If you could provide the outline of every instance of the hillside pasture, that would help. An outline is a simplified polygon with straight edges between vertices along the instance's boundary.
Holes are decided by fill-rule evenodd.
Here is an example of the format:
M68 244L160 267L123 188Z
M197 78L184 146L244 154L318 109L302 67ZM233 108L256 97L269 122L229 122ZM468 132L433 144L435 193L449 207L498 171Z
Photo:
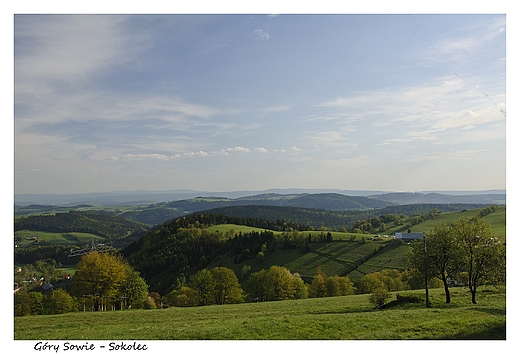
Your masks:
M14 340L211 340L307 340L311 339L334 340L458 339L493 339L506 340L505 290L492 290L479 293L478 304L472 305L465 288L452 288L452 304L445 304L442 289L430 289L431 308L426 308L424 303L408 303L382 310L374 310L368 299L369 295L352 295L348 296L226 305L216 305L184 308L180 307L152 310L135 310L96 312L77 312L58 315L15 317L14 322ZM424 294L424 291L407 291L406 294ZM397 296L392 292L392 301Z
M103 242L107 239L93 234L80 232L73 232L69 233L55 232L37 231L21 230L14 233L16 244L22 247L38 245L41 246L48 245L78 245L91 242ZM36 242L30 238L37 237L38 242Z
M482 209L474 209L452 212L443 212L435 215L434 219L427 220L419 224L410 226L410 231L413 233L427 232L431 230L437 225L443 223L449 225L461 217L468 218L477 217ZM488 222L498 238L505 242L506 234L506 207L502 206L499 206L496 211L485 216L484 219ZM403 229L403 225L396 226L389 224L387 229L384 233L389 235L393 235L397 232L407 232L407 229ZM404 224L406 224L413 217L410 217L404 220Z

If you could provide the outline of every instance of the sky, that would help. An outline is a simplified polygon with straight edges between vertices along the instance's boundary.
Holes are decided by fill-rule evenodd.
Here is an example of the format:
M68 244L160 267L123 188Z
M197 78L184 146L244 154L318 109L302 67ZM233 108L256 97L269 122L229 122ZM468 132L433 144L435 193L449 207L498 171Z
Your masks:
M405 191L506 189L506 14L459 15L439 14L312 14L270 15L265 14L121 15L14 15L14 193L76 193L116 191L189 189L207 191L263 190L273 188L294 188Z

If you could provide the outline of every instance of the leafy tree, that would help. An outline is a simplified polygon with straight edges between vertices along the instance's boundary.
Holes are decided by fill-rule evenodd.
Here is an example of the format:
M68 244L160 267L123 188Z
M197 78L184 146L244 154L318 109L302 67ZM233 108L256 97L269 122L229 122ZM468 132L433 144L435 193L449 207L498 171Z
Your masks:
M487 282L503 278L505 278L505 246L500 243L496 238L492 237L492 230L488 223L480 217L475 218L461 218L454 221L451 227L454 236L461 246L461 261L463 269L467 274L468 287L471 293L472 303L476 305L476 298L477 288Z
M445 224L437 224L433 230L425 234L425 240L417 241L413 242L411 248L411 253L409 259L412 266L420 270L424 275L425 256L426 251L426 264L428 268L428 272L429 280L434 277L438 277L443 283L445 294L445 302L449 304L451 299L448 284L448 276L455 274L458 267L458 261L460 258L460 249L450 228Z
M163 298L166 303L171 306L182 307L192 307L198 305L198 295L197 291L191 288L184 286L183 285L180 289L173 290L164 296Z
M47 314L61 314L65 313L70 312L74 309L74 304L73 299L65 290L59 289L55 289L57 290L53 290L51 294L44 297L44 312Z
M325 281L325 284L326 294L328 297L339 296L341 295L341 292L340 283L338 279L340 277L336 276L331 276L333 277L327 277Z
M292 284L293 288L294 286L294 299L304 299L308 297L308 287L301 278L301 277L298 273L294 273L293 275Z
M344 296L354 294L354 285L348 276L338 276L336 275L329 278L336 279L339 285L339 294L340 296Z
M375 290L379 288L386 288L385 284L376 273L369 273L371 274L366 274L360 281L358 285L358 289L360 293L371 293Z
M197 303L202 306L207 305L213 303L214 295L214 291L216 283L211 272L206 269L202 269L197 272L192 276L188 282L188 286L193 289L197 291Z
M222 267L211 268L210 272L212 275L215 283L214 290L215 300L217 304L238 303L243 300L243 292L241 288L235 273L232 269Z
M244 264L243 268L242 266L241 275L242 277L246 277L249 273L251 269L251 266L249 265Z
M275 265L273 265L267 270L264 269L254 273L250 277L247 282L247 286L249 290L249 298L253 301L269 301L286 300L306 297L306 292L305 285L298 274L291 274L287 268Z
M156 309L157 307L156 303L154 298L150 296L147 296L147 297L143 304L143 308L146 309Z
M152 292L148 294L148 298L149 297L153 299L155 303L157 308L161 307L160 306L161 301L161 297L159 293L155 292Z
M125 304L125 308L129 306L135 308L140 308L147 298L148 294L148 286L143 278L140 277L139 272L133 270L130 266L126 265L126 276L117 296L121 300L121 304Z
M120 291L127 281L128 269L121 259L107 253L102 253L95 252L84 255L77 265L77 270L73 278L71 289L72 294L79 298L85 295L91 295L94 302L94 308L100 311L104 298L116 298L121 294Z
M36 291L32 291L28 293L31 298L31 307L32 305L31 312L33 314L40 315L44 313L44 295L40 292Z
M259 302L267 301L268 284L267 281L267 269L263 269L256 272L252 273L246 284L248 288L248 293L250 301L261 301Z
M20 290L14 294L14 315L17 316L24 316L29 315L33 312L32 311L33 300L26 290Z
M275 265L273 265L268 269L266 276L266 281L268 285L267 294L267 300L270 301L284 300L293 299L295 294L294 282L293 281L293 276L287 268Z
M309 295L312 297L326 297L327 295L327 288L326 284L327 276L322 270L321 267L318 267L309 287Z
M405 289L405 285L402 280L403 274L398 271L394 269L383 269L382 271L368 274L363 277L360 281L358 285L358 289L360 293L370 293L374 292L377 288L384 288L388 291L397 291Z

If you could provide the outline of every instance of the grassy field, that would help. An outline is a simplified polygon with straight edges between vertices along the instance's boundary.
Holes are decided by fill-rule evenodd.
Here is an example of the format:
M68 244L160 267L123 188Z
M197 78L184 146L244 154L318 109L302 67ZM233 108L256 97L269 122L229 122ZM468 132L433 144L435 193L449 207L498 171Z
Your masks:
M306 282L310 282L315 274L318 266L328 275L341 274L352 264L391 240L390 236L386 239L383 235L394 235L393 229L390 228L382 234L379 241L371 241L371 234L358 234L339 232L331 232L335 241L328 243L310 243L310 252L304 252L300 249L286 250L277 250L273 253L268 254L265 260L251 259L239 264L234 264L232 258L223 256L214 261L209 267L223 266L234 270L239 276L244 265L250 266L252 272L268 268L272 265L281 265L293 272L299 273ZM348 273L349 279L356 281L367 274L379 271L386 268L403 270L407 267L405 254L409 251L409 245L403 244L396 247L387 247L380 250L376 255L360 265L352 272ZM447 212L437 215L434 220L429 220L411 227L411 232L426 232L432 229L436 225L442 223L450 223L461 217L475 217L481 209L474 209L460 212ZM505 241L506 233L506 207L500 207L495 211L485 217L498 237ZM222 234L232 229L237 233L242 232L261 231L262 229L239 225L225 224L208 227L210 231L219 230ZM358 241L365 237L366 243L354 242L349 242L352 235ZM304 231L304 236L310 233L316 235L322 231Z
M22 230L14 232L15 239L19 238L22 241L16 242L19 246L39 245L43 246L56 245L76 245L92 241L99 242L103 242L107 239L93 234L80 232L64 233L60 232L58 233L42 231L37 231ZM34 241L25 239L27 238L38 237L38 243L34 243Z
M414 225L410 227L412 233L425 232L433 229L435 225L443 223L451 224L452 222L461 217L475 217L481 209L471 209L471 210L455 212L446 212L438 214L433 220L427 220L417 225ZM506 236L506 207L499 207L496 211L485 216L484 218L490 225L498 238L505 242ZM396 232L401 232L403 231L398 231L401 226L397 227L393 226L388 228L385 234L392 235Z
M383 310L374 310L368 299L368 295L353 295L345 297L338 297L229 305L216 305L203 307L97 312L78 312L59 315L18 317L14 319L14 340L191 340L212 339L216 340L271 339L299 340L306 339L342 340L413 339L505 339L505 290L490 290L478 292L477 305L472 305L466 288L453 288L452 293L452 304L445 304L442 289L430 290L432 307L426 308L423 303L405 304ZM424 294L424 291L409 291L415 293Z

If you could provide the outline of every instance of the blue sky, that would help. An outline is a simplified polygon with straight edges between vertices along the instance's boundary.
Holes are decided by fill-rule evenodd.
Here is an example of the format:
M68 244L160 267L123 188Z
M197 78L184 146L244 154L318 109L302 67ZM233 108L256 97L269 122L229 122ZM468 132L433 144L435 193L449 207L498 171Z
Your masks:
M271 188L329 188L397 191L506 189L506 15L241 15L15 15L14 21L14 193L75 193L123 190L156 190L191 189L208 191L261 190Z

